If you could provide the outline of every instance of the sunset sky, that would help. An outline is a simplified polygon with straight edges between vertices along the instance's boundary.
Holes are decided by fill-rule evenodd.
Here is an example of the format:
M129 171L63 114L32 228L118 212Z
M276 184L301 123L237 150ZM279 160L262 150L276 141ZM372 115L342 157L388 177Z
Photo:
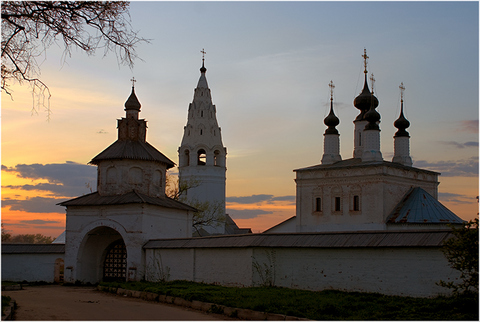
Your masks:
M405 114L410 123L411 154L415 167L440 172L439 200L465 221L474 218L478 211L478 181L479 23L478 1L466 2L131 2L130 10L133 29L151 42L137 47L139 57L133 69L119 65L114 54L104 55L101 49L93 57L75 50L64 60L62 47L53 45L38 61L41 66L41 79L51 88L50 121L42 107L32 114L32 95L29 85L12 87L13 99L2 92L1 108L2 222L9 233L38 233L57 237L65 228L65 209L56 203L96 190L96 168L86 163L117 139L116 120L124 116L124 103L130 94L132 77L136 78L135 91L142 106L140 116L148 121L147 141L178 164L177 152L187 119L187 110L200 75L201 49L205 49L206 74L227 151L227 211L241 227L251 227L254 232L260 232L295 215L295 169L319 164L323 153L324 118L328 113L330 80L335 83L334 98L343 159L351 158L353 151L353 121L358 112L352 103L363 87L363 52L365 47L369 57L368 70L375 75L375 94L380 102L378 110L381 115L381 149L385 160L390 161L393 155L393 123L399 115L401 81L405 86Z

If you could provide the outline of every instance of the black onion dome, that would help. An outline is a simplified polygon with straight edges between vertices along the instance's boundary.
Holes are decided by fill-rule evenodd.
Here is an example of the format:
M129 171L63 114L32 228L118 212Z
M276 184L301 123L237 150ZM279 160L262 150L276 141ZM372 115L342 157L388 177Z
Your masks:
M376 111L374 107L372 106L365 114L364 119L368 121L369 123L365 126L365 130L380 130L380 129L377 123L378 122L380 121L380 114Z
M331 106L329 115L324 119L324 124L329 127L325 130L325 134L338 134L338 130L335 128L340 122L338 117L334 114L333 107L333 102L331 102Z
M367 79L367 75L365 73L365 80L363 89L361 93L355 98L353 103L356 108L360 110L360 114L356 117L355 121L360 121L365 119L365 115L372 105L375 109L379 104L378 100L370 91L368 87Z
M395 137L397 137L404 136L409 137L409 134L405 129L409 127L410 126L410 122L404 117L403 110L403 103L402 106L401 112L399 118L394 122L394 126L399 130L395 133Z
M136 96L134 91L134 87L132 87L132 92L131 94L125 103L124 107L125 105L126 110L137 110L139 111L141 107L141 105Z

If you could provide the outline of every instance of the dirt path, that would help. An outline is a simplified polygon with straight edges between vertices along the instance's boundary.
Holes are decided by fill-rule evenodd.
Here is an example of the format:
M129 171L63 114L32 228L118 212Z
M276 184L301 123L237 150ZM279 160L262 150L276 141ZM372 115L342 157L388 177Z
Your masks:
M15 314L15 320L75 320L79 321L94 320L100 321L111 320L135 320L139 321L156 320L181 320L185 321L200 320L232 320L224 315L209 314L186 308L166 304L150 302L139 299L124 297L98 291L93 287L84 287L49 285L47 286L26 286L23 290L2 292L2 295L7 295L13 298L17 303Z

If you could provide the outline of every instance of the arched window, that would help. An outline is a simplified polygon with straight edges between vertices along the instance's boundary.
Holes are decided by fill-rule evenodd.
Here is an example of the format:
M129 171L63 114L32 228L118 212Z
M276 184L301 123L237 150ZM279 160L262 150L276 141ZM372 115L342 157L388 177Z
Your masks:
M360 199L358 195L354 195L353 198L353 211L359 211L360 209Z
M322 204L321 199L322 198L318 197L316 198L315 199L315 211L317 212L321 212L322 210Z
M117 181L117 171L115 167L110 167L107 169L106 176L106 183L109 184L115 184Z
M163 181L163 176L161 171L159 170L155 170L153 176L153 182L154 186L158 186L160 188L162 187Z
M218 166L222 165L220 163L220 152L217 150L215 150L214 153L214 166Z
M336 197L334 198L335 204L335 211L341 211L341 197Z
M131 184L141 184L143 181L143 171L141 168L137 167L131 167L128 173L128 183Z
M183 165L185 166L189 166L190 157L189 154L189 150L185 150L184 153L184 160Z
M201 149L197 151L197 164L200 165L205 165L206 163L206 154L205 150Z

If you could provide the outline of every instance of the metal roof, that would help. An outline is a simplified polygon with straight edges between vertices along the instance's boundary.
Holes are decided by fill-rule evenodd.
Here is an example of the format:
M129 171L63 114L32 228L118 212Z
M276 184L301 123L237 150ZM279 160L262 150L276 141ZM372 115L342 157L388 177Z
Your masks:
M229 248L252 247L274 247L297 248L361 248L384 247L438 247L442 246L444 240L453 236L450 229L443 229L441 230L419 230L389 231L347 232L298 233L281 233L253 234L222 236L213 236L192 238L170 239L158 239L149 241L144 245L144 249L208 248Z
M392 162L386 161L373 161L363 162L361 158L351 158L336 162L332 164L321 164L303 168L292 170L296 172L300 171L317 170L324 170L328 169L328 170L345 168L360 167L367 167L386 166L403 169L407 169L416 171L421 172L425 172L438 175L440 173L432 171L403 165L399 163Z
M6 244L2 243L1 248L1 253L4 254L26 254L24 253L41 254L56 253L60 254L65 253L65 244Z
M411 188L397 205L387 219L387 223L427 223L440 224L451 223L460 224L465 222L448 209L423 189L419 187Z
M104 160L117 160L126 159L137 160L154 161L166 164L168 169L174 167L175 163L168 158L154 147L147 142L127 140L117 140L104 150L92 159L89 163L96 164Z
M148 204L160 206L168 208L172 208L191 211L197 211L195 208L173 199L166 197L152 197L133 190L125 194L119 195L102 196L97 192L89 194L73 199L59 203L56 205L67 206L88 206L111 205L134 204Z
M265 233L266 233L273 229L274 229L291 221L296 220L296 216L293 216L283 221L278 224L271 227L264 231L262 232Z

